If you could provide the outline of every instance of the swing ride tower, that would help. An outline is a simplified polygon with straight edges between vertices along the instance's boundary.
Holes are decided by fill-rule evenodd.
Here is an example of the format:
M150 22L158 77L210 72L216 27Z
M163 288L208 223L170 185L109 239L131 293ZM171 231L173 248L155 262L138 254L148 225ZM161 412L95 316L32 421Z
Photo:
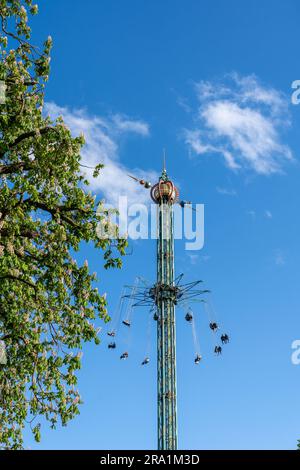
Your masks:
M137 277L134 286L124 286L130 292L122 296L121 305L127 298L128 304L126 311L126 319L122 322L127 328L131 326L130 316L133 309L139 307L150 307L150 314L155 313L153 318L157 323L157 413L158 435L158 450L177 450L178 435L177 428L176 358L176 339L175 306L185 308L192 302L207 302L202 296L211 292L206 289L200 289L201 280L186 283L182 282L183 274L175 277L174 260L174 205L178 204L183 210L197 210L191 207L192 203L187 201L180 201L178 190L174 184L168 177L164 162L163 170L158 182L154 185L147 181L128 175L133 180L150 190L152 199L157 207L157 249L156 260L157 272L155 285L148 284L143 278ZM185 316L185 320L191 325L192 329L195 353L194 364L199 364L202 359L195 324L195 315L190 307ZM209 326L214 336L218 330L218 324L211 318ZM221 338L222 344L229 343L229 336L223 334ZM220 355L223 348L219 345L214 348L215 354ZM120 359L128 359L128 351L121 355ZM147 356L141 365L147 365L150 360ZM114 342L109 347L116 347ZM110 335L115 335L114 330Z
M173 222L173 204L178 201L178 191L173 182L168 179L165 167L158 182L151 190L151 198L157 205L157 283L152 287L157 311L157 408L158 430L158 450L177 450L177 409L176 386L176 332L175 317L176 291L174 271L174 245Z

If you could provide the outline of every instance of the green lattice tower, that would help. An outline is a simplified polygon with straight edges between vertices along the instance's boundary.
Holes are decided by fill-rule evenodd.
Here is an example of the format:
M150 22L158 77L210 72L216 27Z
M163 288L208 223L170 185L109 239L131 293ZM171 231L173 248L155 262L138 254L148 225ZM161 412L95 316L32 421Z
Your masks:
M177 409L176 386L176 340L175 307L176 299L174 286L174 244L173 221L173 205L178 199L178 192L172 181L169 180L165 168L158 183L152 189L151 194L152 198L157 205L157 221L158 229L157 252L157 282L155 287L156 291L157 321L157 353L158 419L158 450L173 450L177 449Z

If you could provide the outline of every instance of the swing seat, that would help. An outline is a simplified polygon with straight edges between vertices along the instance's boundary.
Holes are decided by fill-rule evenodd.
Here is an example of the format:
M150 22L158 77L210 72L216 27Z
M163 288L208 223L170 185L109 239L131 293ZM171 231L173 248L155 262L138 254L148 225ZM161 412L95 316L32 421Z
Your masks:
M115 333L116 335L115 331L110 331L106 334L108 334L108 336L113 337L115 337Z
M120 357L120 359L127 359L128 357L128 353L127 352L123 353Z
M197 355L194 362L196 363L194 364L199 364L202 359L202 356Z
M189 313L187 313L185 317L185 318L187 322L191 322L193 319L193 315Z
M131 325L131 324L129 320L125 320L122 322L125 326L130 327Z
M226 334L222 335L221 338L222 344L226 344L229 343L229 336Z
M149 358L145 358L143 362L142 361L142 365L147 365L150 361L150 359Z
M116 343L112 342L114 343L110 343L108 346L109 349L115 349L116 347Z

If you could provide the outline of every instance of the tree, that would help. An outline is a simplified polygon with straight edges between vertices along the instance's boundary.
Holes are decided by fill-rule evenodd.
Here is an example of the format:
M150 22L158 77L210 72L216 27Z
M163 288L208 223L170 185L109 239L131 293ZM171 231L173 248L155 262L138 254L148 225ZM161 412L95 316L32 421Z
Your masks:
M100 220L103 226L109 228L109 222L105 208L96 213L95 199L86 189L87 182L81 172L80 153L85 139L81 136L74 138L61 117L54 122L43 116L44 90L48 79L52 39L48 37L41 51L30 43L30 31L27 15L37 13L38 8L29 0L0 0L0 18L2 22L0 76L6 85L6 102L0 106L0 329L0 341L5 347L5 359L0 366L0 447L16 449L23 446L22 430L29 421L36 440L40 441L40 428L39 417L43 416L54 429L58 421L64 425L79 413L80 396L76 387L77 381L76 372L81 366L80 350L85 341L99 343L95 319L109 320L105 296L100 294L95 286L96 274L90 273L87 263L79 267L73 257L82 242L90 242L103 253L105 267L120 267L126 244L125 240L98 239L95 229ZM97 177L101 169L101 164L95 168L94 176Z

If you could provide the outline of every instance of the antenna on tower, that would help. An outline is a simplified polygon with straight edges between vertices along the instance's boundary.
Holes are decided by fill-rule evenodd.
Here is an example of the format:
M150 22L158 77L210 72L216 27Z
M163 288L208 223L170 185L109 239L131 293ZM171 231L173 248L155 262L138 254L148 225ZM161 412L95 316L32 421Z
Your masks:
M164 180L168 179L167 178L166 163L166 151L164 147L163 152L163 162L162 177L160 177Z
M164 147L163 152L163 171L166 172L166 151Z

